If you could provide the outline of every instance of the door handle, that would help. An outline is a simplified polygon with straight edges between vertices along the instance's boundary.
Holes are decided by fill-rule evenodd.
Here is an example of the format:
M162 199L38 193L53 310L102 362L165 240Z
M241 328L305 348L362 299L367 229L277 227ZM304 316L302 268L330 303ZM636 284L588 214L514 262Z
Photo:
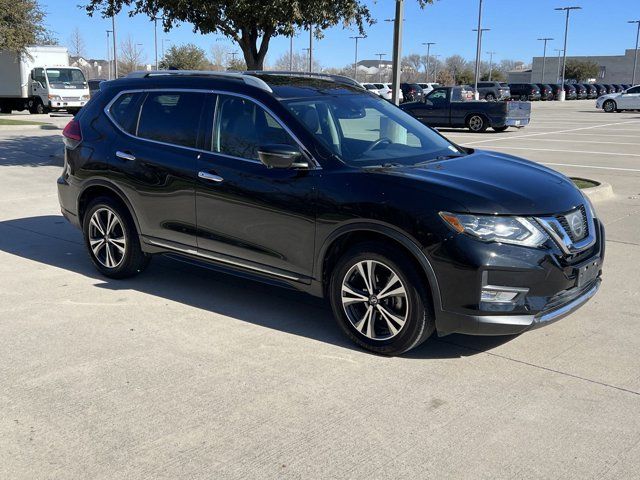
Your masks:
M115 155L119 158L125 160L129 161L133 161L137 158L133 155L129 153L120 151L116 151Z
M209 173L210 172L201 171L197 173L199 178L219 183L223 181L223 178L217 175Z

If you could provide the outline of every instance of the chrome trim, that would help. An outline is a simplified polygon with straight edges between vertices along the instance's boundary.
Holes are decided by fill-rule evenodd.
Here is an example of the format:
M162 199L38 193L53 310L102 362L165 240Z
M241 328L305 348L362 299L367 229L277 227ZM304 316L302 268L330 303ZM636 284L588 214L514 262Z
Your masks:
M238 157L217 152L163 142L155 140L143 138L125 131L111 115L110 109L117 99L124 94L137 93L162 92L191 92L209 94L234 96L246 99L255 103L268 112L293 139L301 149L304 155L310 159L312 166L308 169L319 170L323 168L298 138L290 129L274 112L261 102L249 96L242 94L220 90L210 89L168 88L157 88L147 89L141 88L135 89L123 90L117 93L107 104L103 110L105 114L117 129L122 133L132 138L143 141L187 150L195 152L222 156L227 158L236 159L263 165L260 161ZM140 116L143 104L142 103L137 115ZM139 117L136 127L136 134L138 129Z
M588 235L583 239L574 243L571 239L568 233L564 228L558 219L554 216L540 217L534 217L537 222L562 250L567 255L578 253L594 245L597 237L594 219L589 205L585 205L584 208L586 218L586 222L588 230ZM563 213L563 215L574 212L576 209L572 209L571 211Z
M145 237L145 242L174 251L179 252L198 257L242 268L249 270L295 281L301 281L300 277L279 273L267 268L256 267L242 262L230 260L222 256L211 253L205 253L189 248L180 248L161 241Z
M115 156L121 159L128 161L135 161L136 159L137 158L133 155L125 152L120 151L116 151Z
M593 297L599 289L601 284L601 279L598 278L594 286L577 298L566 304L556 309L546 313L539 314L534 317L534 323L540 325L552 322L560 319L572 313Z
M219 182L218 183L223 181L223 178L217 175L202 171L198 171L198 176L199 178L215 182Z
M137 71L129 73L126 77L131 78L143 78L161 76L205 76L218 77L222 79L235 79L240 80L244 83L270 93L274 93L269 85L261 79L247 74L236 72L226 72L199 70L155 70L153 71Z

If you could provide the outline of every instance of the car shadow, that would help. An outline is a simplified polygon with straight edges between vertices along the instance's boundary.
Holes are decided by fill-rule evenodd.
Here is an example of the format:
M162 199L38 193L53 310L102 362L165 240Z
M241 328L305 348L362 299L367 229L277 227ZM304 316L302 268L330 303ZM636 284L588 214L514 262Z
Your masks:
M82 275L96 281L92 284L96 288L118 291L134 290L182 304L271 329L328 343L350 350L360 350L342 334L332 318L332 314L327 302L303 293L205 268L164 256L157 256L143 274L129 279L115 280L104 277L95 270L85 250L80 232L70 225L62 216L46 215L0 221L0 250L6 253ZM434 336L419 347L403 356L410 359L433 359L456 358L471 356L499 346L514 337L471 337L459 335L453 335L440 339ZM33 274L38 275L35 268Z
M57 135L15 135L8 138L0 139L0 167L5 166L23 166L28 167L51 166L63 166L63 143L61 137Z

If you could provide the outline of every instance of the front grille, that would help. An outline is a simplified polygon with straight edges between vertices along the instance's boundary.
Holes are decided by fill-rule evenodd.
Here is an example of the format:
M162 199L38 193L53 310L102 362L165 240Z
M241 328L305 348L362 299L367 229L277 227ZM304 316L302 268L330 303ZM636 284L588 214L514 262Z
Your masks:
M587 220L586 211L584 205L581 205L579 208L582 220L583 233L580 237L576 237L569 225L567 219L565 215L557 215L556 218L560 223L562 227L572 241L572 242L576 242L581 240L585 238L589 235L589 226Z
M62 99L62 101L79 101L80 99L80 97L61 97Z

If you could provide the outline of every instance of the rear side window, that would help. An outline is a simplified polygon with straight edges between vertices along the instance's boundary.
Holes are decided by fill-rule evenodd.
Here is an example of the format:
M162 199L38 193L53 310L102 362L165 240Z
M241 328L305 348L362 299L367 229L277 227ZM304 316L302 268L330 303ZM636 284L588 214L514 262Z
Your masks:
M119 127L130 134L135 134L135 131L138 118L139 103L142 95L141 93L126 93L119 96L113 103L109 111L112 118Z
M206 102L206 94L198 92L149 92L142 107L138 124L137 135L142 138L186 147L197 148L200 119L203 107Z

